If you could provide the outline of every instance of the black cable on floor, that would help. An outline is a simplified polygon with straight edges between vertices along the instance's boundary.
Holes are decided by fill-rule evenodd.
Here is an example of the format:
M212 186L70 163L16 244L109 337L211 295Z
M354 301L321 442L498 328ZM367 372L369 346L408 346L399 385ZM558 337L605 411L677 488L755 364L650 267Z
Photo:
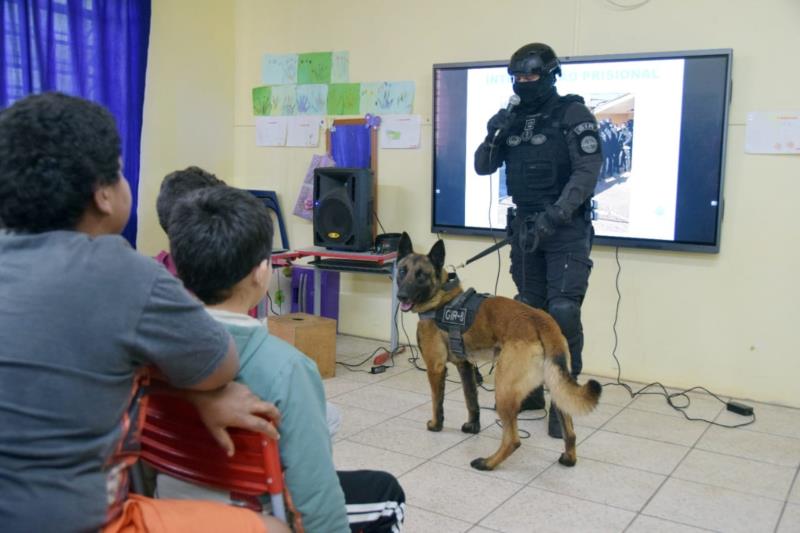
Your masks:
M708 419L691 417L685 411L691 404L691 399L687 393L697 390L702 390L727 406L727 402L703 386L696 386L677 392L669 393L664 385L659 382L652 382L635 391L630 385L621 381L621 364L616 353L618 346L618 336L617 327L621 302L621 294L619 283L621 272L621 264L619 258L619 247L615 247L615 258L617 266L617 271L615 279L615 286L617 297L614 319L612 327L614 342L611 354L617 365L617 375L616 382L604 383L602 387L611 386L619 386L624 388L633 399L637 396L652 395L663 396L668 405L674 410L680 412L688 421L702 421L718 427L731 428L738 428L753 424L757 419L754 411L749 421L732 425L722 424ZM679 405L674 401L679 398L685 399L685 405ZM659 387L661 391L646 391L652 387Z
M383 350L390 354L390 349L383 346L379 346L368 356L363 360L357 363L348 363L337 361L336 364L340 365L353 372L361 372L370 374L371 372L358 368L374 358L374 357L379 351ZM389 368L394 367L394 362L392 357L392 365L383 365Z

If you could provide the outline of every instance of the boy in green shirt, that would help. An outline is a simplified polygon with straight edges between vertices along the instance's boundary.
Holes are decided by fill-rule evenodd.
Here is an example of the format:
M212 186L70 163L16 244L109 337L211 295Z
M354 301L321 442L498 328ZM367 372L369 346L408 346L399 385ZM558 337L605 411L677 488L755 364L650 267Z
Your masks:
M288 343L271 335L261 322L246 313L266 295L271 275L270 261L273 233L272 221L266 208L248 192L228 187L213 187L194 192L174 206L168 223L171 253L179 275L186 287L205 303L210 314L225 326L234 339L240 354L240 369L237 380L247 385L264 400L274 403L281 413L279 446L289 492L307 532L398 531L402 523L405 507L403 491L396 479L388 473L372 471L336 472L333 463L331 442L327 427L324 389L315 363Z

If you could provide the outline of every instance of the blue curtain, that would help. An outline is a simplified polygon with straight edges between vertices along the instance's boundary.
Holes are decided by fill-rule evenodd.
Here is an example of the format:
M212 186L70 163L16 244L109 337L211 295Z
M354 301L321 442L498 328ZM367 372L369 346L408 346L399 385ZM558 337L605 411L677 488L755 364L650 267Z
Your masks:
M336 163L336 166L342 168L370 168L371 149L370 136L370 128L363 125L336 125L331 131L331 156Z
M151 0L0 0L0 27L3 33L0 43L0 109L29 94L50 91L58 91L95 101L107 107L116 118L122 139L123 170L130 183L133 197L131 218L123 234L134 247L136 239L140 146L146 66L150 27Z

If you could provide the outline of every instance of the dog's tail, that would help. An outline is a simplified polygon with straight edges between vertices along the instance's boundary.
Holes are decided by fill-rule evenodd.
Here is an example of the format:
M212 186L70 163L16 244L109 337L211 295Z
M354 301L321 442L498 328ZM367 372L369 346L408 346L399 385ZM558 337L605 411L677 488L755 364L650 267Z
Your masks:
M602 392L602 386L595 380L590 380L584 385L580 386L568 371L566 354L562 353L554 356L545 357L544 364L544 380L550 392L552 398L559 408L571 416L577 416L590 413L596 407Z

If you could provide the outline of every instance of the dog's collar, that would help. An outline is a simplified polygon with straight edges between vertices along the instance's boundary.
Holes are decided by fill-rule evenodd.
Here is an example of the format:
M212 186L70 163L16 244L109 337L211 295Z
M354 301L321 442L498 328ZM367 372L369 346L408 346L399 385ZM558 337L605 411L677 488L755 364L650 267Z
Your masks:
M440 290L448 292L456 288L460 285L460 280L455 272L448 272L447 276L447 280ZM418 314L420 320L431 319L435 319L437 310L436 308L422 312Z
M443 291L447 292L455 288L460 284L460 280L455 272L449 272L448 277L446 283L442 287Z
M437 309L432 309L425 311L417 314L420 320L435 319L436 317Z

